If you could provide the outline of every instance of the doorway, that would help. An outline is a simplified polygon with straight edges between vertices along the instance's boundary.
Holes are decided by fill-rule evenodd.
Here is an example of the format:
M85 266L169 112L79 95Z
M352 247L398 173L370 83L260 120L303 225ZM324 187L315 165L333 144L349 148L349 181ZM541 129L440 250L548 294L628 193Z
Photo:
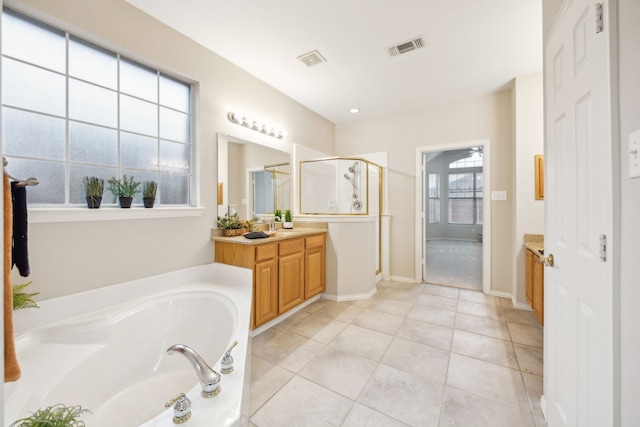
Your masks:
M421 147L416 150L417 177L416 190L416 205L418 209L416 229L420 240L416 242L416 281L469 289L481 290L487 294L490 289L490 218L489 183L490 179L489 140L480 140L429 147Z

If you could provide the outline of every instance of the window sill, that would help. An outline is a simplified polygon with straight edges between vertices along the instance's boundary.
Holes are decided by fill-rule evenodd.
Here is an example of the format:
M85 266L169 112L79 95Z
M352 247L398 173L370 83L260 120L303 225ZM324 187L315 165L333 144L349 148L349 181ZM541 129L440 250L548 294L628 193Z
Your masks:
M117 207L104 207L99 209L77 208L29 208L28 213L29 223L50 223L73 222L102 221L148 219L190 217L202 216L206 208L202 207L158 207L147 209L140 207L135 207L128 209L124 209Z

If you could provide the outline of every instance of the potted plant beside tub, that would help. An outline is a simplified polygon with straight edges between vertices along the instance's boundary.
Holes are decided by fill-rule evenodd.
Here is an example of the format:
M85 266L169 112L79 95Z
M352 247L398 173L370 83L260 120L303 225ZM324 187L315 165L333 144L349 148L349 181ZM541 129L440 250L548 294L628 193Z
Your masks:
M283 228L288 229L293 229L293 227L292 214L290 210L286 210L285 213L285 219L283 223Z
M87 205L89 209L98 209L100 206L102 198L104 191L104 179L99 178L94 176L89 177L85 176L83 180L85 191Z
M143 193L143 203L145 208L153 208L155 201L157 189L157 183L154 181L145 181L143 184L142 195Z
M109 188L114 197L118 199L121 208L130 208L135 194L139 192L138 188L142 182L135 181L133 177L128 176L125 174L120 180L114 177L108 180Z

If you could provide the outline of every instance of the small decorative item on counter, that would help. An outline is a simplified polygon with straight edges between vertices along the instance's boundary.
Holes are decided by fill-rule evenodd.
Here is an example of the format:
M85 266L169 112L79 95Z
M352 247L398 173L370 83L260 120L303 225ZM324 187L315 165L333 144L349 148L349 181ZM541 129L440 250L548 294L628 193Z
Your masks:
M246 221L240 219L237 213L230 215L228 213L222 217L218 217L217 222L218 227L222 229L224 236L238 236L250 231L253 221Z
M286 210L285 213L285 219L283 224L283 228L288 229L293 229L293 227L292 214L290 210Z
M274 222L282 222L282 214L281 210L277 209L275 209L274 212Z

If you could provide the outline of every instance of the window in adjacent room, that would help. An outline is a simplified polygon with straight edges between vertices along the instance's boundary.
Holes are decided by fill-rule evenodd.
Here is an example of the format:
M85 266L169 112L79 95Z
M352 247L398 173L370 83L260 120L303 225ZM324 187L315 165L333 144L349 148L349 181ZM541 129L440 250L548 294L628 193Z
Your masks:
M440 173L428 173L428 224L436 224L440 223Z
M158 181L157 205L191 205L193 136L192 89L190 84L14 11L4 7L2 17L2 130L4 155L9 159L13 176L36 176L40 181L40 186L29 189L29 205L56 206L77 206L85 203L82 181L83 176L97 176L105 179L126 174L140 181ZM105 202L112 202L111 194L105 194ZM133 202L142 204L141 194Z
M449 169L455 171L448 174L448 222L451 224L474 225L479 225L483 224L483 176L482 172L483 162L483 152L482 147L474 147L469 150L469 155L461 159L455 161L449 164Z

